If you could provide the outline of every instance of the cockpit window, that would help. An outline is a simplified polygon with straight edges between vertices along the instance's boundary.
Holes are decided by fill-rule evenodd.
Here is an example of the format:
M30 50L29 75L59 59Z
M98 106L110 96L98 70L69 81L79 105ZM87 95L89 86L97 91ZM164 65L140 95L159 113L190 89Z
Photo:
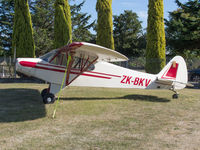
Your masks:
M76 69L80 69L81 67L81 61L82 61L80 57L74 57L74 61L72 65L72 68Z
M94 58L89 58L89 55L88 57L80 56L73 56L71 67L73 69L79 70L81 71L86 69L92 71L90 70L94 70L94 64L91 64L92 61L94 61ZM52 64L66 67L67 63L67 57L68 57L65 52L61 52L56 54L57 51L52 52L48 53L47 54L41 57L44 60Z
M72 66L73 69L83 70L82 69L89 66L88 70L91 70L89 71L94 70L94 64L92 64L90 65L91 62L88 57L86 60L85 58L77 57L72 58L74 59Z
M66 66L67 64L67 58L66 53L58 53L60 54L55 54L57 55L53 57L55 58L51 58L53 59L49 61L51 62L49 63L57 65Z
M53 58L57 51L58 50L54 50L50 52L49 52L46 54L40 57L41 59L47 62L48 62Z
M61 59L62 55L60 54L58 54L55 58L50 61L51 64L60 65L61 61Z

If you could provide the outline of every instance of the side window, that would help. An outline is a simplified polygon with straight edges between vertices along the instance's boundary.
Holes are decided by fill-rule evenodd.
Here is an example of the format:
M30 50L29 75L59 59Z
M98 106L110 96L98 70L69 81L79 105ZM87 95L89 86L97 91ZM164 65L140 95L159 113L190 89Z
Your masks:
M93 64L89 66L88 71L91 71L95 69L95 65Z
M75 69L80 69L81 67L81 58L77 57L74 57L74 61L72 65L72 68Z
M63 53L62 55L62 59L60 64L63 66L66 66L67 64L67 60L66 53Z
M66 53L61 53L59 54L49 63L57 65L66 66L67 64L67 62Z
M51 64L59 65L61 63L59 63L61 60L61 54L58 54L51 62Z
M72 68L74 69L81 70L81 71L87 68L89 68L86 70L92 71L90 70L94 70L94 64L90 64L92 63L90 62L94 60L90 60L91 58L89 60L89 56L88 58L78 57L74 56L73 59ZM67 58L66 53L60 53L56 55L56 57L51 60L50 63L56 65L60 65L66 67L67 63Z
M94 64L89 64L91 63L89 59L85 59L80 57L74 57L74 60L72 66L73 69L83 70L85 68L89 66L90 67L86 70L94 70Z
M40 57L42 59L47 62L48 62L52 59L56 52L56 50L52 50L54 51L49 52L46 54Z

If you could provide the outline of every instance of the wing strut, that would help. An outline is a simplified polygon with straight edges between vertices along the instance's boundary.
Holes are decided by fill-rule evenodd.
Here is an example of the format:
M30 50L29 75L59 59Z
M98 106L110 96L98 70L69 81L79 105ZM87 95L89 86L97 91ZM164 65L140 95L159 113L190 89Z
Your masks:
M89 61L89 56L88 58L83 66L81 66L81 68L77 70L79 72L73 72L75 71L71 69L69 70L71 74L72 74L76 73L77 75L75 77L71 78L70 82L69 80L66 81L69 81L65 84L68 85L69 85L77 78L82 74L83 74L83 72L87 71L90 66L94 63L95 63L98 58L98 57L93 60L90 62ZM69 78L71 76L68 76L68 80Z
M53 114L53 116L51 117L55 118L56 111L58 106L59 100L61 93L62 90L64 86L68 86L69 85L78 77L84 72L87 71L90 66L97 61L98 57L94 58L93 56L91 59L89 55L86 60L84 57L84 54L80 59L80 68L75 71L79 71L75 73L77 75L74 75L74 68L72 71L72 66L74 62L75 49L73 47L73 49L69 47L64 47L60 49L60 53L61 51L66 52L67 62L66 68L65 71L62 82L59 92L58 97ZM77 66L77 65L78 64L74 65ZM72 75L73 73L73 77Z
M67 62L66 68L65 71L62 82L58 95L58 99L57 99L55 107L52 118L55 118L56 111L59 103L61 92L63 88L65 80L65 79L69 79L68 75L69 77L69 70L71 65L72 59L71 54L70 54L66 52Z

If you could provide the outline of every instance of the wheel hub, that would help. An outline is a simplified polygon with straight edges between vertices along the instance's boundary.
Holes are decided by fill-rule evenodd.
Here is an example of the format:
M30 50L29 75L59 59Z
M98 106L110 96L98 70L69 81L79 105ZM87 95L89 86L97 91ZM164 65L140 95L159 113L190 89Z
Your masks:
M49 103L51 102L51 98L49 96L47 99L48 104Z

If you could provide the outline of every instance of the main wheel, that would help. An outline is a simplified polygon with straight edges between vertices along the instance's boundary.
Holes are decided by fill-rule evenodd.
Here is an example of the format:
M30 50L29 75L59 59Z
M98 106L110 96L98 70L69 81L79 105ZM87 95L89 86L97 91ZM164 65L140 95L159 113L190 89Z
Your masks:
M43 89L41 93L42 98L48 93L48 89L46 88L47 89Z
M46 93L48 94L44 95L43 100L44 104L47 104L54 103L55 99L55 98L54 94L50 93Z
M172 98L174 99L178 99L178 94L173 94Z

